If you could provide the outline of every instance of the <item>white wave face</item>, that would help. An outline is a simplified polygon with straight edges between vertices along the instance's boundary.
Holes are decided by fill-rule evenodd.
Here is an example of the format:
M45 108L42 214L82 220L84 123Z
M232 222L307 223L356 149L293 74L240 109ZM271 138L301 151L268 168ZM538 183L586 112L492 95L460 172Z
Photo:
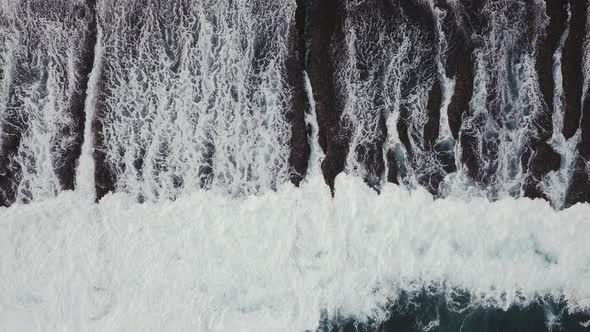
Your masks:
M54 199L0 209L0 329L14 331L56 330L95 331L302 331L317 327L321 310L359 317L382 314L381 308L403 290L414 290L427 284L462 288L484 303L505 307L511 303L532 300L537 294L564 295L571 307L590 307L590 247L588 240L590 205L578 205L558 213L545 201L507 198L492 203L479 198L469 202L450 198L437 200L422 190L409 191L387 183L379 196L358 178L342 175L336 181L336 195L333 199L321 177L314 177L297 189L288 185L262 195L232 199L209 191L183 196L174 201L139 204L131 194L108 195L99 205L91 204L76 192L64 192Z

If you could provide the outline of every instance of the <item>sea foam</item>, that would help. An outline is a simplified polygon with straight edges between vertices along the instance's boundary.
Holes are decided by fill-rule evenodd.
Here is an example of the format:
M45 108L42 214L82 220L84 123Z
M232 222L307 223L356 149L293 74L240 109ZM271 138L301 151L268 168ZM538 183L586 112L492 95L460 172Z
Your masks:
M513 303L524 303L546 295L567 300L573 310L590 307L590 205L578 205L563 211L555 211L545 200L505 199L493 203L477 197L469 201L453 198L436 200L424 190L409 191L395 185L386 185L379 195L354 176L339 175L334 198L320 176L309 178L299 189L287 184L275 192L239 198L204 191L182 196L174 201L138 204L134 197L122 193L108 195L98 205L78 192L65 192L56 198L0 209L0 329L10 331L60 330L87 331L302 331L318 327L321 313L366 318L384 317L384 308L403 292L411 292L427 286L467 292L481 304L506 308Z

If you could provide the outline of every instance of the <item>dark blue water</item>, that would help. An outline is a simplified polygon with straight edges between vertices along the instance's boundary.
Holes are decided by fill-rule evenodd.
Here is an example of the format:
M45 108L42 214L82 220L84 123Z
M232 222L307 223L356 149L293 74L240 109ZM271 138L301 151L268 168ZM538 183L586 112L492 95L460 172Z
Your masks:
M403 294L397 302L391 304L387 311L389 316L386 321L380 322L370 319L364 322L348 317L330 318L324 313L318 332L460 332L553 332L557 331L578 332L590 331L590 311L577 311L569 310L565 300L556 300L549 297L540 297L528 305L512 305L508 310L479 304L474 304L469 294L462 294L449 298L443 295L434 295L426 291L416 295Z

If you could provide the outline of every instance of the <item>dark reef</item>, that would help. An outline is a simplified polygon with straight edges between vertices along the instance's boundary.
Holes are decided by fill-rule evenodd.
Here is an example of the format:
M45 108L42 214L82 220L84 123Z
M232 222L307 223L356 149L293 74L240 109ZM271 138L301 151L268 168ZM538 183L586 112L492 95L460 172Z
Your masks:
M326 181L333 191L335 177L344 170L346 156L348 149L346 133L341 130L340 116L342 112L342 98L339 94L336 81L338 58L338 50L343 47L345 11L344 2L337 0L327 0L323 1L311 0L306 0L305 6L307 21L305 38L308 49L307 53L306 66L312 88L319 129L319 143L326 156L322 164L322 170Z
M305 119L313 106L319 127L319 144L325 155L321 168L326 182L333 191L335 177L346 169L346 161L352 153L363 168L361 174L368 185L379 191L384 182L405 183L416 182L438 197L445 177L462 167L475 185L490 189L492 199L500 172L523 173L521 183L508 190L515 196L549 199L542 185L551 171L564 171L564 156L551 139L560 131L567 140L580 133L577 154L563 207L590 200L590 91L584 85L584 41L588 33L588 0L546 0L543 5L495 0L436 0L431 3L412 0L295 0L295 15L289 18L286 56L283 65L285 119L291 127L289 163L291 182L297 185L305 178L310 156L309 129ZM126 146L110 151L104 133L112 119L120 114L109 101L113 79L126 79L124 58L137 60L141 37L150 34L149 41L162 44L171 75L179 74L181 38L167 27L184 24L190 10L189 2L138 1L115 23L110 12L98 13L96 0L48 3L35 0L22 0L22 10L75 28L73 76L76 82L65 82L70 88L65 112L71 116L71 123L62 127L52 143L53 166L59 182L59 190L73 190L76 186L76 170L83 142L89 74L96 62L104 64L98 74L96 112L91 120L97 200L117 188L117 175L125 167L134 167L140 180L144 171L145 148L138 148L133 165L120 164L116 158L125 154ZM21 183L27 162L21 142L31 121L22 110L29 95L47 96L48 68L52 61L43 48L38 26L19 23L18 19L2 17L0 23L20 31L19 49L14 51L11 67L1 68L6 97L2 106L0 149L0 206L8 206L15 202L17 195L25 202L34 198ZM231 87L234 98L255 98L263 78L259 76L268 66L275 52L272 42L276 27L260 25L256 30L247 78L246 96L238 96L238 85ZM515 138L505 134L521 127L528 133L512 165L500 169L502 143ZM208 188L214 173L213 167L216 145L211 137L201 152L205 164L199 166L200 188ZM352 100L347 79L369 91L358 107L365 110L360 124L343 113ZM534 59L537 84L523 96L518 91L524 70L519 66L528 59ZM563 79L563 110L556 108L556 55L562 55L561 75ZM101 59L94 59L99 29L103 31L103 38L116 38L118 46L105 49ZM159 16L155 27L145 28L146 6L152 6ZM386 122L395 111L397 116L395 146L389 146L393 139ZM477 111L474 96L483 87L485 112ZM442 112L446 112L450 134L443 138L441 124ZM394 60L394 51L407 46L406 59ZM251 10L263 20L265 7L253 3ZM555 114L563 111L563 128L554 128ZM353 144L355 131L364 130L364 142ZM309 100L305 84L306 73L311 83L313 101ZM164 161L171 148L163 144L159 147ZM455 80L452 92L446 84L446 79ZM507 22L497 23L496 15L504 15ZM184 187L183 179L177 178L174 187ZM124 27L126 32L118 36L115 27ZM394 61L399 61L397 72L391 69ZM476 82L478 75L485 75L485 82ZM219 44L219 36L212 36L213 45ZM506 24L505 31L498 31L498 24ZM211 21L213 32L220 22ZM145 73L156 69L146 64ZM190 68L191 73L198 74L200 68ZM408 46L402 44L408 38L412 41ZM155 171L162 166L155 161Z

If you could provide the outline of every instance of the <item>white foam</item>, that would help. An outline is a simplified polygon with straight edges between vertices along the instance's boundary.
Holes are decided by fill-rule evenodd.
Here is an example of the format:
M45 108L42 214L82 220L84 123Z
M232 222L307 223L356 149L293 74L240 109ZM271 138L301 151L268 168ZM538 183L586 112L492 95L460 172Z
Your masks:
M71 192L62 193L58 198L0 209L0 330L152 331L173 330L214 331L303 331L317 326L321 310L359 316L378 313L378 309L402 289L410 290L430 282L460 287L503 306L522 295L530 299L537 294L564 294L572 306L590 306L590 244L587 239L590 229L590 205L579 205L558 213L543 201L505 199L492 203L479 198L469 202L456 199L434 200L428 193L418 190L410 192L393 185L386 185L379 196L355 177L339 176L336 183L336 197L332 198L321 177L315 177L297 189L287 184L278 191L234 200L209 192L197 192L172 202L138 204L125 194L109 195L99 204L90 205L84 195Z

